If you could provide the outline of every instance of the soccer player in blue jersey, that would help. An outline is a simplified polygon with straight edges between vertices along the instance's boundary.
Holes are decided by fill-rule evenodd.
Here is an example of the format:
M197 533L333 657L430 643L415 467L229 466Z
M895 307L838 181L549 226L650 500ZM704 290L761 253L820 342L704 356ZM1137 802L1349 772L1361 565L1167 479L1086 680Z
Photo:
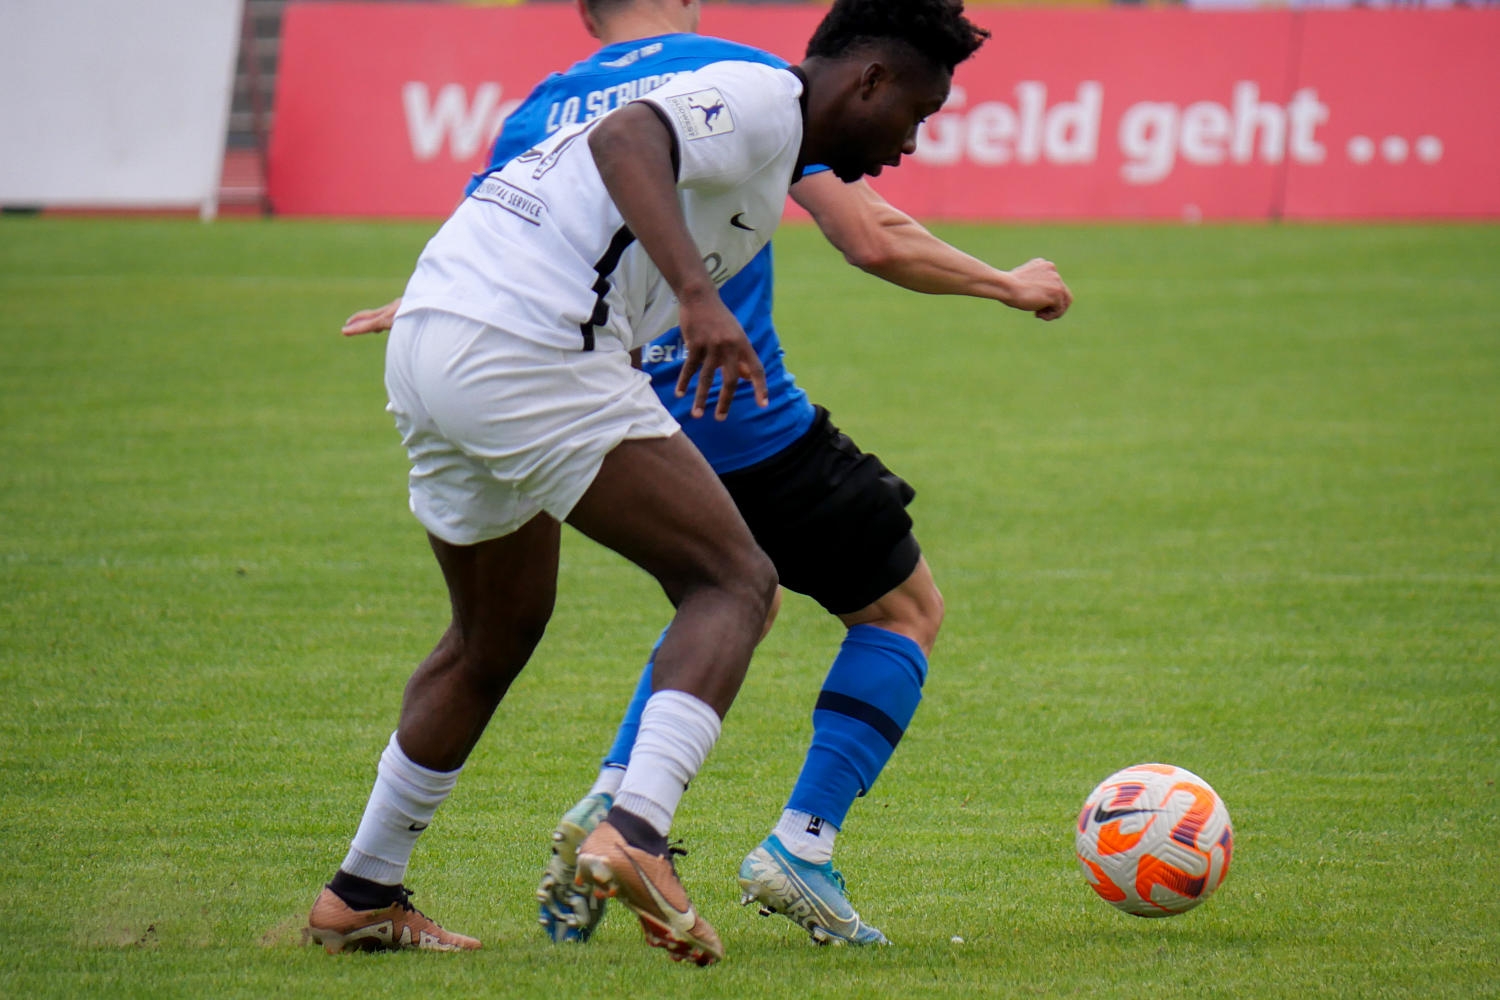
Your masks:
M817 600L849 629L814 705L812 742L781 819L744 861L738 874L745 901L793 919L820 942L885 943L885 936L854 913L831 862L835 837L855 799L870 790L916 710L943 612L942 601L905 509L914 490L871 455L863 453L812 403L787 370L771 316L772 264L769 246L720 291L746 331L765 371L771 405L755 407L750 386L740 385L726 420L694 419L692 397L675 393L684 358L681 332L674 329L641 350L641 361L659 395L718 474L786 587ZM697 0L579 0L581 15L603 46L596 54L543 81L508 119L492 150L490 167L470 181L470 193L492 172L559 127L602 114L682 72L726 58L785 65L774 56L723 40L693 35L699 17ZM1050 320L1063 315L1072 299L1052 263L1036 259L1011 271L1000 271L946 244L886 202L860 179L848 184L830 171L809 171L790 191L852 264L917 292L982 296ZM578 847L615 802L645 704L655 688L649 661L596 782L587 795L565 814L553 835L553 853L538 890L541 924L556 941L586 939L603 914L603 902L574 886ZM398 303L355 314L344 327L347 335L387 329ZM847 43L848 21L829 20L811 42L809 55Z

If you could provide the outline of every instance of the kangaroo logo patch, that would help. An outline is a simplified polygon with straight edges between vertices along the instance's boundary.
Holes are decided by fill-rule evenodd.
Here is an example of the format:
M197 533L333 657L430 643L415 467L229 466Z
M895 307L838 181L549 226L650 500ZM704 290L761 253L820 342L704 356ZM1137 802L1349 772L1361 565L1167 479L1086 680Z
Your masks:
M733 132L735 128L733 118L720 92L715 87L690 94L666 98L665 103L681 134L689 141Z

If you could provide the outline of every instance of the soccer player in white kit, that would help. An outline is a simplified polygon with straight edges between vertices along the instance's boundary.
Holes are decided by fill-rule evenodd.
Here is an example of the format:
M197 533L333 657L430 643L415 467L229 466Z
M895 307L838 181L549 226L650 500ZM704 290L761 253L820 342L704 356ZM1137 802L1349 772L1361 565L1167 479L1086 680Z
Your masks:
M648 942L703 965L723 957L722 943L689 902L671 864L665 836L685 786L705 759L739 686L774 593L777 579L722 487L630 361L630 352L679 322L690 354L678 391L701 371L693 413L702 414L716 372L728 387L745 377L766 397L759 361L715 290L770 240L789 186L808 162L824 163L846 181L878 172L914 150L917 124L946 100L953 69L983 41L957 4L924 5L919 19L903 0L839 0L834 10L869 27L839 53L814 57L789 71L747 62L713 63L587 125L565 129L512 161L473 192L422 253L391 335L386 362L390 407L409 452L411 509L427 529L451 596L454 620L408 683L400 716L349 854L312 909L309 930L324 947L475 948L478 941L445 930L412 908L401 880L415 841L447 794L495 708L542 636L555 596L560 524L564 520L653 573L678 610L655 657L655 684L615 806L579 850L579 878L597 893L616 894L641 920Z

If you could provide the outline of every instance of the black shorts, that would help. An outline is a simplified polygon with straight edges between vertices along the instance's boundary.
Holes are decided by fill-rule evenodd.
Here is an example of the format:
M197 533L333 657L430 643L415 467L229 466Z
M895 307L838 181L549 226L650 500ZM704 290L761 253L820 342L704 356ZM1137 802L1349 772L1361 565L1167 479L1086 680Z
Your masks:
M875 455L864 453L832 423L826 410L818 406L815 422L801 439L765 461L720 476L757 541L775 564L782 586L815 599L832 614L848 614L864 608L904 582L916 568L921 554L906 508L916 490L885 467Z

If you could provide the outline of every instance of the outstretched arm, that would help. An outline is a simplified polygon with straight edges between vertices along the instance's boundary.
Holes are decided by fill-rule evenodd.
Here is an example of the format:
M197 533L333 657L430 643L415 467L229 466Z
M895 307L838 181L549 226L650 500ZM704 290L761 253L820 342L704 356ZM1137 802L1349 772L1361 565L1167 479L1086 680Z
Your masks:
M680 325L688 356L677 385L677 395L684 395L692 374L700 375L691 415L702 416L716 370L723 375L715 416L726 418L738 379L747 378L753 383L758 404L765 406L768 400L764 371L742 328L722 300L687 226L677 193L673 158L675 138L654 109L644 104L629 104L603 118L589 132L588 143L605 186L628 227L655 264L678 299Z
M864 180L847 185L827 171L807 177L791 188L792 197L811 214L827 238L852 264L887 281L922 293L964 295L991 299L1051 321L1062 316L1072 303L1071 293L1051 262L1037 258L1009 271L1000 270L944 242L879 195Z

